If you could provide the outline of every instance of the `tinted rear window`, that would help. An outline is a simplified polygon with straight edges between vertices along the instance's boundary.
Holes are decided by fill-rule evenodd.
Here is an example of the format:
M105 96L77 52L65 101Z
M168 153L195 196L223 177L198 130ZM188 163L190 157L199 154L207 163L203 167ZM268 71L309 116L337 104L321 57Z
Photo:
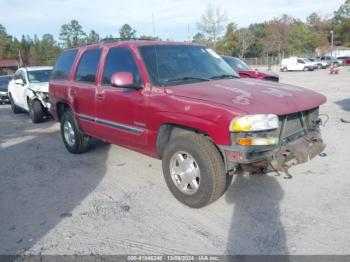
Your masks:
M96 49L94 50L90 50L85 52L80 60L76 75L76 81L80 81L84 82L93 83L95 82L98 65L102 50L100 49Z
M77 52L77 50L70 50L62 53L57 60L54 67L52 74L52 79L55 80L65 80L67 79L73 63L75 59Z

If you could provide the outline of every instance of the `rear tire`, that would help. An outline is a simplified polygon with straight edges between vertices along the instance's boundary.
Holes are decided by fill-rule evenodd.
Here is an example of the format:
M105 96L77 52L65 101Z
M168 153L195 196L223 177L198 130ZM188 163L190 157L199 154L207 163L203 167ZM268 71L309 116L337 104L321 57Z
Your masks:
M12 112L15 114L18 114L22 112L22 111L15 103L11 95L11 94L9 95Z
M213 202L223 195L226 185L226 177L223 160L218 150L210 140L203 136L194 133L192 134L187 134L176 137L170 141L165 150L163 155L162 164L164 177L168 187L177 200L186 205L193 208L200 208ZM193 173L199 175L194 179Z
M64 111L64 112L61 118L61 132L62 138L67 149L70 153L77 154L83 153L89 150L90 144L90 137L84 133L79 129L78 125L73 116L72 111L68 109L68 110Z
M38 123L43 122L44 118L44 116L43 107L41 103L38 99L35 99L31 101L29 99L28 104L29 114L31 119L33 123Z
M285 67L281 70L284 72L288 72L288 68L286 67Z

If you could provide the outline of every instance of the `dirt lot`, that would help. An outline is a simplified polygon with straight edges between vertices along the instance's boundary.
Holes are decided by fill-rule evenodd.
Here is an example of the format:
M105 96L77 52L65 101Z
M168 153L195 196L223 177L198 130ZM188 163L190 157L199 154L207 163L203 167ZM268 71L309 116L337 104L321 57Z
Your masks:
M310 88L325 94L328 98L327 104L320 110L331 117L323 131L327 145L327 157L318 157L311 162L290 169L294 179L286 180L273 174L252 176L248 178L236 177L225 195L211 206L197 210L188 208L176 201L167 188L162 176L161 162L117 146L97 145L95 149L83 155L72 155L67 152L61 140L58 123L50 121L34 126L26 114L12 115L9 105L0 107L0 254L28 253L33 254L176 254L350 254L350 124L340 123L340 118L350 119L350 68L342 71L339 76L329 75L327 70L313 72L281 73L281 81Z

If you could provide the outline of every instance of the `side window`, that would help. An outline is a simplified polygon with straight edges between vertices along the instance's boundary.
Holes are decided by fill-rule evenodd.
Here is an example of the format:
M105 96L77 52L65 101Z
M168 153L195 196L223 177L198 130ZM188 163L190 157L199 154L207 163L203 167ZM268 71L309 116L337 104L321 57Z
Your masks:
M21 71L19 70L20 71L16 71L16 72L13 79L16 80L21 78Z
M305 64L305 62L301 59L297 59L297 63Z
M14 78L14 80L21 79L22 79L23 83L26 84L27 82L25 77L25 73L21 70L19 70L15 73Z
M105 64L104 68L103 77L103 84L108 84L108 86L111 82L111 77L114 73L121 72L130 72L133 74L135 81L136 84L141 84L141 78L134 59L129 49L125 48L111 48L108 53Z
M21 71L21 76L20 77L23 81L24 84L27 84L26 75L27 74L23 71Z
M52 78L50 79L57 80L65 80L67 79L73 63L75 59L77 52L77 50L70 50L62 53L59 57L56 62L52 73Z
M84 53L81 58L80 61L76 74L75 80L83 82L94 83L96 79L96 74L102 50L100 49L95 49L93 50L89 50Z

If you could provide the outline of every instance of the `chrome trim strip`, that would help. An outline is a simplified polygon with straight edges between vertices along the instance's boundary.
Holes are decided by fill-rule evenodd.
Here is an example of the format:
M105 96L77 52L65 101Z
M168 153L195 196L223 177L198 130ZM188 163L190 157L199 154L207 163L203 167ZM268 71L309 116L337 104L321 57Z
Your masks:
M123 124L116 122L114 122L97 118L94 118L90 116L82 114L77 114L80 119L85 120L91 122L96 122L94 123L105 125L111 127L129 132L135 134L140 135L145 131L142 129L138 128Z
M87 120L85 121L95 122L95 119L92 117L87 115L81 114L77 114L80 119Z

